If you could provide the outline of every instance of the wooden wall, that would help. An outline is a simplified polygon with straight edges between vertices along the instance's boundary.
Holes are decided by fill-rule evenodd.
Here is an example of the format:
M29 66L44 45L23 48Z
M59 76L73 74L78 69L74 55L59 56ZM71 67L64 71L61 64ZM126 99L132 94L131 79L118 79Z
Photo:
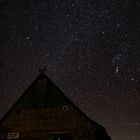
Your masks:
M61 106L63 107L51 108L29 109L17 111L13 111L10 115L4 122L3 125L11 129L12 132L19 132L19 138L23 139L24 138L43 138L41 139L48 137L49 134L54 133L69 133L72 137L73 139L78 140L84 140L88 139L89 140L89 136L93 135L93 131L92 126L86 119L84 116L82 116L80 112L76 110L73 106Z

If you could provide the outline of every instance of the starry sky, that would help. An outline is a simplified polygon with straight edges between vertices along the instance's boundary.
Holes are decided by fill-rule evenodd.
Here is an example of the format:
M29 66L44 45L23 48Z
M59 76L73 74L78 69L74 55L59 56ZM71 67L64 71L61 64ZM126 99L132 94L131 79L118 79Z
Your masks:
M139 16L140 3L136 0L19 0L0 0L0 111L0 117L2 117L39 74L39 68L46 67L46 73L51 80L77 105L91 118L105 127L112 138L112 140L140 140L140 65L140 51L139 47L140 43L139 39L140 33L140 23L138 18Z

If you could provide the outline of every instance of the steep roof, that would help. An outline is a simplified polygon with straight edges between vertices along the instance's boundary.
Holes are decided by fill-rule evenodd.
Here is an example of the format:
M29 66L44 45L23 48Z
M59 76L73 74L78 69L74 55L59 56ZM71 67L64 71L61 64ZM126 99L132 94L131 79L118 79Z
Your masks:
M11 108L5 115L1 120L0 123L2 123L13 110L19 111L22 109L36 108L47 107L55 107L65 105L73 105L77 110L78 111L92 124L96 125L98 129L99 128L105 130L104 127L103 127L91 119L78 108L64 93L60 91L58 87L56 87L50 79L42 72L39 75L33 82L29 87L21 96L15 103Z

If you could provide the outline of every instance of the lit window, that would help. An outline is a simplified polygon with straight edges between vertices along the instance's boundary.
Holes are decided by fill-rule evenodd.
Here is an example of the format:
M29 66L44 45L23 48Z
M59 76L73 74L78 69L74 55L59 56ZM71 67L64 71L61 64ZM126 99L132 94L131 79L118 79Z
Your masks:
M19 139L19 132L10 132L9 134L8 132L7 139Z
M62 107L63 111L68 111L69 109L69 107L68 106L64 106Z

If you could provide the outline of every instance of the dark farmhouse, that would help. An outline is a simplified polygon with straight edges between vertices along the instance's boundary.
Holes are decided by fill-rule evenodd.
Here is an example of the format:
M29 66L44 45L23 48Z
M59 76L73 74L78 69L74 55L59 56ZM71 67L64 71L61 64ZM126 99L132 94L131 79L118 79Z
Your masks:
M19 99L8 112L0 121L0 140L10 139L31 140L110 140L110 138L106 132L105 128L95 122L86 116L76 105L57 88L42 71L39 76L35 79L31 85L23 94Z

